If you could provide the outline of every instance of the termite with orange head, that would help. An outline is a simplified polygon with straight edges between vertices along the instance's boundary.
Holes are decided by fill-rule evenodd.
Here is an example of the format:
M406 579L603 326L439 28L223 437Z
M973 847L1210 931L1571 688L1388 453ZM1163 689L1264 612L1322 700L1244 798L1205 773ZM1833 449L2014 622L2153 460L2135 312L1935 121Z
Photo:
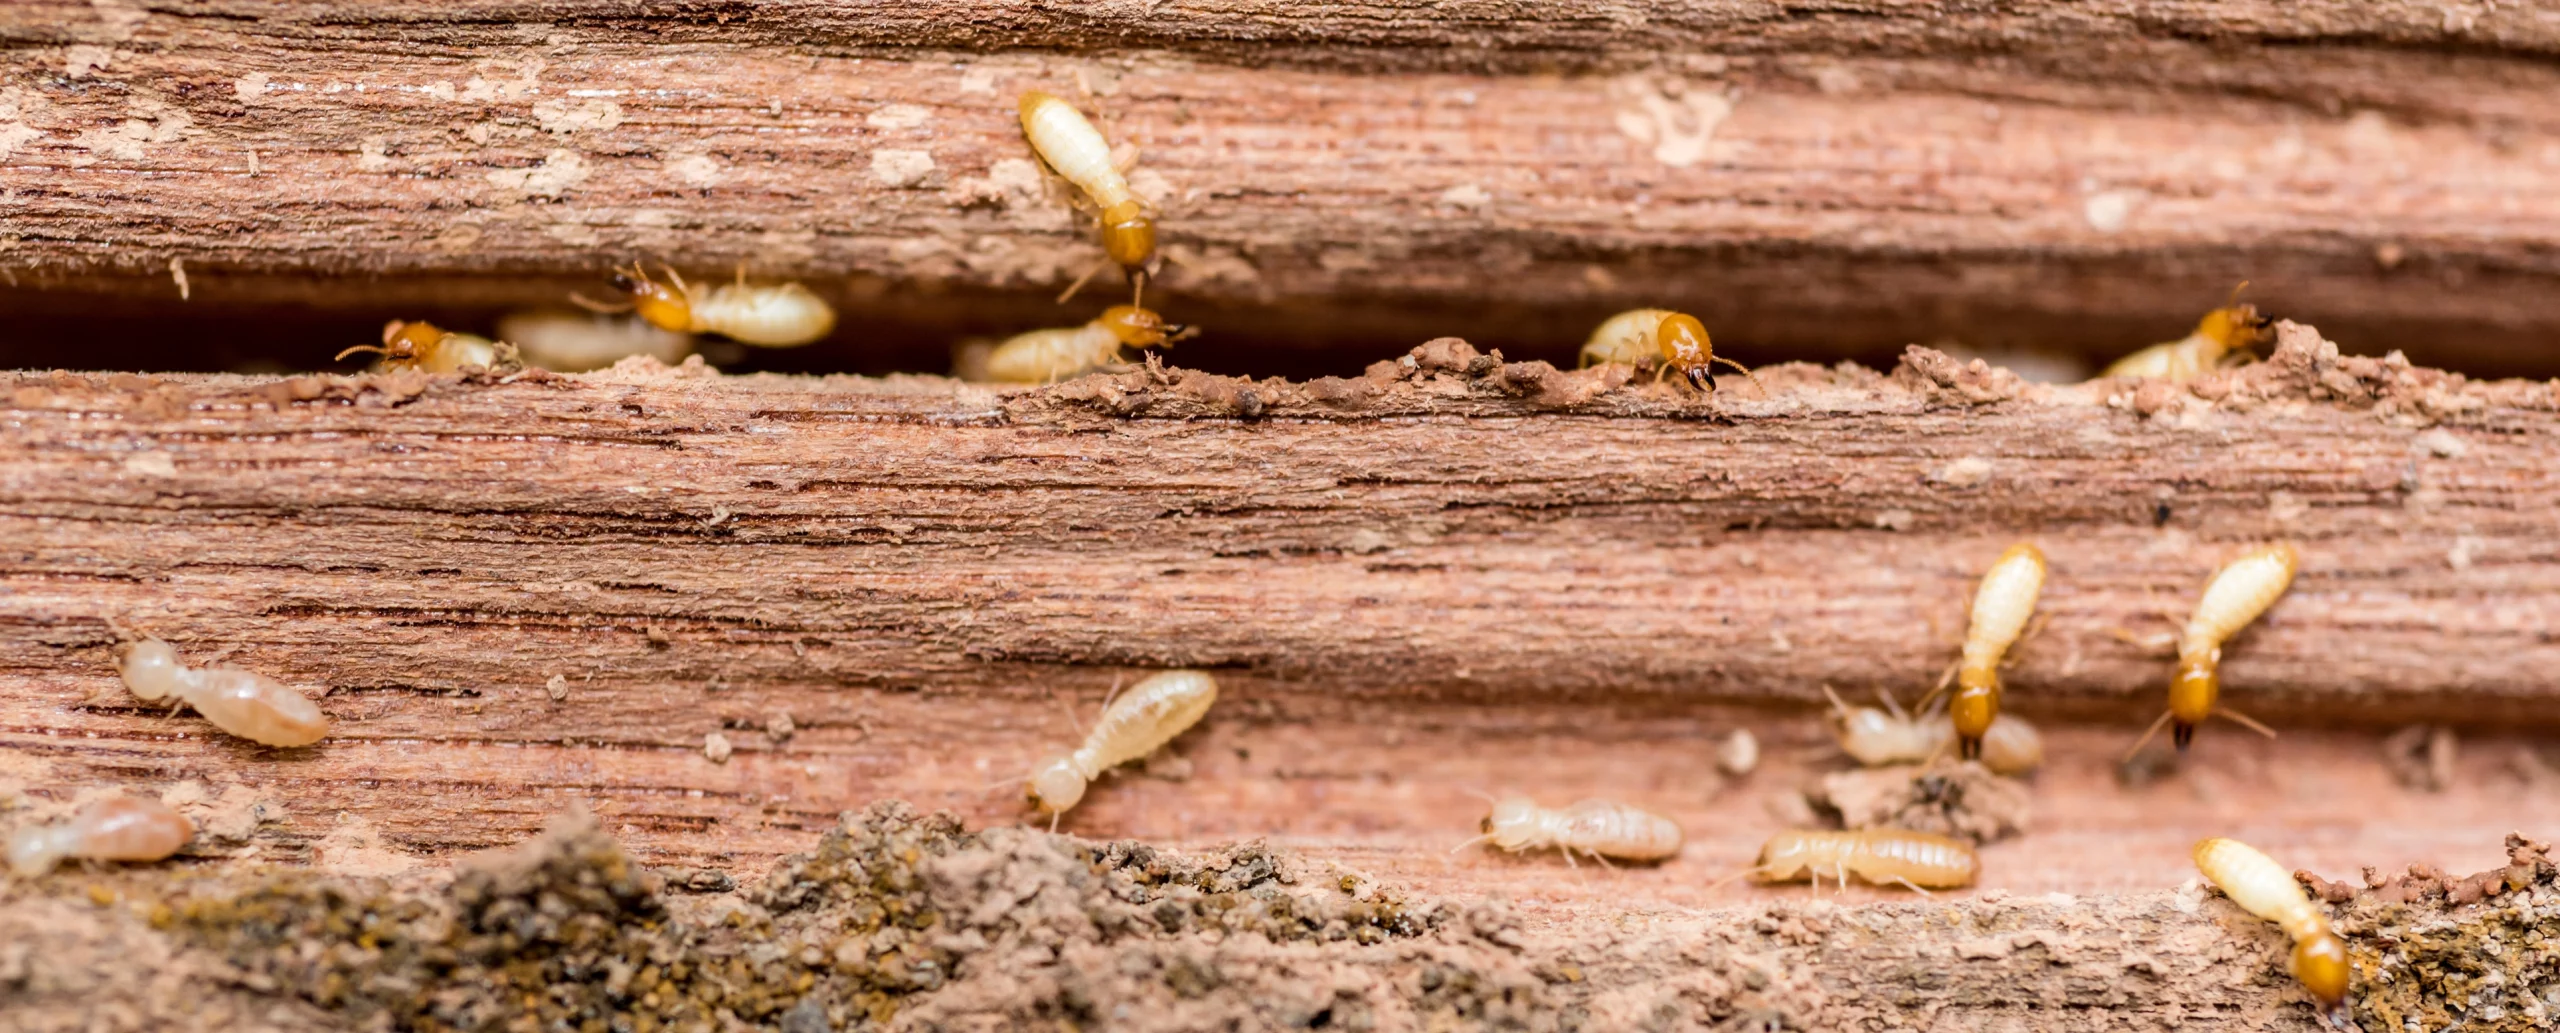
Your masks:
M749 345L774 348L801 346L821 339L833 329L837 316L832 306L799 283L749 285L742 264L733 284L695 288L672 269L662 264L666 284L651 279L635 262L629 270L613 269L609 283L626 300L608 305L572 294L572 300L595 312L632 311L654 327L679 333L722 335Z
M1655 362L1657 382L1668 372L1677 370L1692 387L1702 392L1716 390L1713 365L1720 362L1744 373L1759 387L1754 371L1732 360L1714 355L1711 341L1700 319L1684 313L1657 309L1640 309L1623 312L1601 323L1580 351L1580 366L1617 363L1635 366L1649 360Z
M153 862L168 858L192 839L195 829L187 819L157 799L118 794L87 805L65 824L20 828L9 837L5 854L15 874L30 878L44 874L65 858L113 861Z
M359 345L342 350L335 358L339 360L363 351L380 354L379 366L389 372L414 369L430 373L450 373L472 366L508 372L522 366L514 345L470 334L451 332L424 321L392 320L384 326L381 345Z
M2221 650L2227 640L2267 611L2288 588L2299 567L2299 554L2291 544L2280 542L2251 549L2220 569L2205 590L2178 639L2178 664L2169 692L2169 707L2127 754L2137 752L2166 724L2173 724L2173 741L2180 751L2187 749L2198 726L2217 712ZM2275 731L2235 710L2222 707L2218 712L2271 738Z
M1156 228L1152 207L1129 186L1124 169L1114 163L1107 139L1073 105L1050 93L1035 90L1023 93L1019 100L1019 115L1025 137L1040 160L1083 193L1098 214L1101 241L1109 262L1121 266L1133 285L1133 304L1142 304L1144 282L1156 254ZM1061 303L1085 282L1081 278L1060 297Z
M270 746L299 747L319 741L327 733L328 719L313 701L272 678L242 670L222 667L190 668L183 665L173 647L153 637L125 644L117 661L122 679L134 696L150 702L173 698L179 703L192 707L221 730Z
M1979 873L1979 862L1973 847L1959 840L1934 834L1895 829L1872 829L1851 831L1794 830L1778 833L1766 842L1754 866L1728 879L1747 876L1760 883L1782 883L1809 878L1816 887L1827 874L1844 887L1850 874L1874 885L1897 884L1921 892L1972 885Z
M998 345L986 358L985 377L999 383L1050 383L1119 363L1122 348L1164 347L1198 334L1198 327L1168 324L1154 311L1134 306L1113 306L1093 321L1078 327L1043 329L1019 334Z
M2237 301L2246 281L2234 288L2227 306L2210 311L2201 319L2194 332L2180 341L2158 344L2133 353L2106 367L2100 377L2143 377L2185 381L2208 374L2233 356L2253 356L2255 347L2273 339L2272 320L2260 314L2254 306Z
M2294 941L2288 969L2318 1003L2324 1019L2337 1028L2347 1028L2350 967L2345 942L2333 930L2326 915L2315 906L2294 877L2265 854L2245 844L2226 838L2209 838L2197 843L2192 854L2197 868L2229 898L2249 913L2278 925Z
M2009 547L1984 575L1972 604L1969 625L1960 661L1950 674L1957 689L1947 705L1961 758L1979 760L1983 751L1983 740L1998 717L2002 689L1998 671L2009 649L2022 637L2038 600L2047 572L2046 558L2034 544L2022 542ZM1923 702L1944 690L1948 682L1944 678Z
M1515 796L1497 800L1480 824L1481 835L1458 846L1457 851L1485 842L1512 853L1545 848L1560 849L1570 866L1577 851L1604 863L1609 858L1640 862L1658 862L1677 854L1684 840L1680 828L1668 819L1626 804L1599 800L1584 800L1561 809L1542 808L1527 797Z
M1053 827L1058 815L1078 804L1090 782L1117 765L1148 756L1200 720L1216 700L1219 687L1207 671L1177 670L1155 674L1115 697L1106 707L1098 722L1079 746L1040 765L1028 779L1027 794L1032 805L1050 814Z
M1923 762L1943 751L1955 735L1951 723L1933 712L1906 715L1889 697L1884 699L1887 709L1848 706L1826 685L1824 689L1834 708L1826 717L1844 752L1866 767ZM2021 775L2039 766L2044 756L2040 733L2025 719L2006 713L1998 715L1982 736L1979 760L1995 774Z

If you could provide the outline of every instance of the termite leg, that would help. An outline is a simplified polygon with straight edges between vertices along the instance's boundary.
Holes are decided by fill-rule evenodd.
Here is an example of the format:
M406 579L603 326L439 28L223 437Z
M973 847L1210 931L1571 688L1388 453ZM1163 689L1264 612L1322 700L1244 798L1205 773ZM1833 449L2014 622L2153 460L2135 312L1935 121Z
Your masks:
M1586 853L1593 857L1604 869L1614 869L1614 865L1603 855L1596 851L1586 849ZM1567 850L1568 857L1570 857L1570 850Z
M1063 812L1053 811L1048 830L1050 834L1055 835L1057 831L1058 825Z
M690 296L690 289L678 272L667 263L662 260L661 267L670 285L674 287L679 294Z
M2216 713L2243 725L2270 739L2277 738L2278 734L2274 729L2234 709L2225 706L2216 708Z
M1933 892L1914 883L1904 876L1895 875L1890 881L1898 884L1920 894L1925 897L1935 897Z
M1961 658L1949 664L1931 690L1915 701L1914 708L1915 713L1947 691L1963 664Z
M735 283L738 288L743 289L746 285L746 262L742 260L735 265Z

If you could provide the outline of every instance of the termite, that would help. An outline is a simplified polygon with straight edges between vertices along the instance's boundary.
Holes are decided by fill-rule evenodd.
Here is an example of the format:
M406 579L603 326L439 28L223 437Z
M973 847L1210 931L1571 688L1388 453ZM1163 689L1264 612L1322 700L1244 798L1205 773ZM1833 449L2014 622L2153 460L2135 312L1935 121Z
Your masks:
M517 350L510 344L471 334L447 331L428 322L392 320L384 326L381 345L361 345L348 348L335 355L336 361L364 351L381 354L380 367L393 371L413 369L431 373L448 373L474 366L496 370L510 370L521 365Z
M1817 889L1824 875L1832 876L1844 889L1850 874L1874 885L1897 884L1925 894L1929 889L1959 888L1974 883L1980 864L1973 847L1959 840L1934 834L1896 829L1847 830L1791 830L1776 834L1765 843L1755 865L1734 877L1747 876L1760 883L1782 883L1809 878Z
M2163 378L2174 381L2192 380L2212 371L2234 356L2254 356L2255 346L2273 339L2272 320L2260 314L2254 306L2237 301L2246 281L2234 288L2226 306L2206 313L2192 334L2181 340L2147 347L2110 364L2099 376Z
M18 876L31 878L45 874L65 858L117 861L151 862L166 859L190 841L196 831L187 819L157 799L118 794L87 805L65 824L21 828L11 835L6 850L8 862Z
M647 355L671 366L693 350L690 334L666 330L638 318L553 309L514 312L498 320L497 329L501 337L517 344L525 363L555 372L579 372L605 368L626 357Z
M1845 753L1866 767L1927 761L1945 749L1955 733L1949 721L1939 719L1934 711L1908 715L1889 697L1884 698L1887 709L1849 706L1827 686L1823 688L1834 709L1826 718ZM2040 766L2044 753L2040 735L2031 723L2013 714L2000 714L1981 737L1980 762L1993 772L2006 775L2022 774Z
M1712 364L1720 362L1744 373L1760 388L1755 372L1733 360L1714 355L1711 341L1700 319L1684 313L1657 309L1640 309L1623 312L1601 323L1580 351L1580 366L1619 363L1635 366L1650 358L1656 362L1655 379L1658 383L1667 372L1677 370L1692 387L1703 392L1716 390Z
M2228 639L2267 611L2289 586L2299 566L2299 556L2292 544L2280 542L2252 549L2222 567L2208 585L2177 641L2178 665L2169 692L2169 706L2127 754L2137 753L2166 724L2173 724L2173 741L2180 752L2187 749L2198 726L2217 712L2270 738L2276 734L2272 728L2227 707L2217 710L2221 648Z
M270 746L299 747L319 741L327 732L328 718L309 698L275 680L252 672L227 667L185 668L173 647L155 638L147 638L125 645L117 664L123 681L136 697L152 702L173 697L181 705L192 706L218 729Z
M1198 334L1198 327L1167 324L1157 312L1134 305L1112 306L1093 321L1078 327L1043 329L1017 335L999 344L987 357L984 374L992 381L1003 383L1049 383L1118 363L1122 348L1164 347Z
M1034 89L1021 94L1018 111L1025 136L1039 160L1082 191L1098 214L1101 241L1109 263L1120 265L1133 285L1133 305L1142 304L1145 279L1156 252L1156 230L1152 206L1136 194L1125 177L1125 169L1114 164L1109 143L1075 106L1052 94ZM1093 273L1089 272L1059 297L1062 303L1074 294Z
M1956 689L1947 706L1962 759L1980 759L1984 738L1999 715L2001 688L1998 670L2009 648L2022 637L2040 594L2047 571L2046 559L2034 544L2022 542L2009 547L1984 575L1971 606L1970 622L1960 661L1951 673ZM1944 677L1923 703L1944 691L1948 683Z
M1527 797L1514 796L1498 800L1480 824L1480 835L1457 846L1458 851L1486 842L1511 853L1552 847L1561 851L1570 866L1577 851L1606 864L1609 857L1638 862L1657 862L1677 854L1683 842L1682 830L1670 820L1630 805L1602 800L1584 800L1561 809L1542 808Z
M1032 805L1051 814L1053 828L1058 815L1078 804L1090 783L1115 766L1147 756L1199 721L1217 699L1218 687L1210 673L1193 670L1173 670L1155 674L1115 697L1080 746L1039 766L1029 778L1026 792Z
M2196 843L2192 856L2199 871L2248 913L2277 924L2293 941L2289 970L2319 1004L2324 1019L2336 1028L2345 1028L2350 970L2345 942L2332 930L2327 916L2314 905L2294 877L2265 854L2245 844L2226 838L2208 838Z
M654 282L635 262L629 270L613 269L608 283L627 300L619 303L601 303L573 294L572 300L590 310L607 313L633 311L654 327L674 332L719 334L750 345L779 348L805 345L826 336L835 326L836 314L832 306L799 283L749 285L741 264L734 283L695 289L671 267L661 264L667 283Z

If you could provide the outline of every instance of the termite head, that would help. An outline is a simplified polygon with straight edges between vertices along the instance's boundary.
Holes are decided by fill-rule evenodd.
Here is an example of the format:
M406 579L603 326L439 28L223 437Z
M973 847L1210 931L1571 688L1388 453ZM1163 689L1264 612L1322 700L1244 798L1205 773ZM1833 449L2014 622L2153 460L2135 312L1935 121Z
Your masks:
M2182 659L2170 688L2169 707L2173 728L2173 742L2182 753L2191 743L2195 728L2211 716L2218 697L2218 652Z
M2324 930L2296 941L2291 955L2290 970L2320 1005L2323 1011L2343 1020L2350 973L2347 951L2343 940L2330 930Z
M179 675L184 669L174 648L165 642L155 639L144 639L121 646L117 662L119 671L130 690L139 698L150 702L166 697L169 687L177 683Z
M1101 215L1101 241L1109 258L1134 275L1152 261L1156 248L1156 230L1154 221L1139 201L1133 199L1109 206Z
M1108 309L1096 320L1123 345L1136 348L1144 348L1165 346L1197 334L1197 328L1166 323L1160 315L1152 310L1133 305L1118 305Z
M334 357L339 360L360 352L374 352L382 356L385 364L415 363L435 348L448 332L426 321L404 321L395 319L386 323L382 332L380 345L358 345L343 350Z
M1995 672L1967 670L1960 675L1959 686L1949 703L1949 714L1958 739L1960 759L1979 760L1982 740L1998 716L2000 691Z
M661 329L678 332L691 332L693 328L691 303L680 282L661 284L652 280L636 264L629 270L614 269L609 278L610 287L625 297L635 313L646 322Z
M1075 806L1087 790L1087 780L1068 755L1060 755L1038 768L1028 780L1027 795L1031 803L1041 810L1054 814L1063 812Z
M1480 832L1495 845L1506 850L1518 850L1538 841L1541 832L1542 816L1532 800L1516 796L1498 800L1480 824Z
M1712 343L1701 321L1686 313L1672 313L1663 317L1657 326L1655 344L1664 363L1682 374L1699 391L1712 391L1716 387L1711 367Z
M2253 351L2257 345L2272 339L2272 320L2259 312L2254 305L2238 302L2238 296L2249 284L2244 280L2233 289L2226 306L2208 312L2199 322L2195 334L2217 342L2226 351Z

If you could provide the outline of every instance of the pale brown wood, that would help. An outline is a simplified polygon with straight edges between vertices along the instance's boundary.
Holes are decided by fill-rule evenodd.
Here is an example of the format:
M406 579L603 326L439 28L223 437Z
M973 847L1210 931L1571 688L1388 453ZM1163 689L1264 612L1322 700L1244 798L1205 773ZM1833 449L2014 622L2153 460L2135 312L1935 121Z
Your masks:
M2053 557L2046 624L2009 669L2014 709L2084 723L2085 796L2104 796L2106 767L2162 702L2168 659L2118 642L2113 630L2158 631L2236 547L2279 536L2302 546L2302 580L2226 660L2226 701L2297 735L2331 724L2368 736L2404 720L2547 728L2560 578L2545 549L2556 483L2550 384L2472 382L2383 360L2341 358L2310 329L2288 325L2276 357L2196 386L2039 388L1920 349L1893 375L1787 366L1702 399L1603 368L1570 375L1439 341L1362 379L1289 383L1141 371L1007 393L931 379L728 378L642 367L588 377L285 379L18 374L0 443L0 722L15 783L48 799L133 780L267 794L302 857L347 814L424 856L513 840L569 799L594 799L641 856L761 864L839 808L896 795L998 821L1021 814L999 782L1073 740L1110 684L1158 667L1212 667L1230 687L1185 783L1106 783L1072 827L1178 841L1298 833L1354 855L1395 858L1466 824L1464 791L1696 793L1712 733L1764 720L1810 749L1822 685L1916 695L1949 662L1980 567L2021 537ZM112 677L110 621L328 693L334 736L314 750L262 751L132 700ZM2372 805L2314 762L2380 751L2353 738L2317 751L2291 804L2351 826ZM2417 827L2492 838L2512 801L2486 793ZM1766 825L1740 823L1694 857L1700 879L1746 853ZM2247 763L2268 749L2234 726L2205 733L2213 763ZM2377 824L2358 851L2409 842ZM722 765L703 753L713 731L737 752ZM798 731L785 741L760 730L786 713Z
M602 4L9 4L0 14L11 81L0 119L11 309L93 312L96 293L147 299L162 317L274 320L308 304L372 317L432 305L478 313L562 297L615 259L662 256L707 273L747 259L764 275L799 277L859 313L844 334L895 317L908 335L1023 328L1042 311L938 300L936 292L1043 294L1087 269L1095 250L1078 218L1033 175L1011 112L1021 88L1092 89L1116 136L1141 145L1141 185L1165 208L1165 298L1238 343L1296 352L1458 333L1555 357L1609 309L1663 303L1696 311L1747 357L1858 353L1940 338L2101 354L2173 335L2244 277L2272 309L2319 322L2354 351L2403 350L2456 368L2547 370L2538 347L2560 320L2551 254L2560 236L2550 10L2531 4L1836 5L1792 17L1764 5L1698 2L1632 12L1615 5L822 5L706 10ZM332 346L269 356L308 367ZM187 269L191 301L178 302L171 260Z

